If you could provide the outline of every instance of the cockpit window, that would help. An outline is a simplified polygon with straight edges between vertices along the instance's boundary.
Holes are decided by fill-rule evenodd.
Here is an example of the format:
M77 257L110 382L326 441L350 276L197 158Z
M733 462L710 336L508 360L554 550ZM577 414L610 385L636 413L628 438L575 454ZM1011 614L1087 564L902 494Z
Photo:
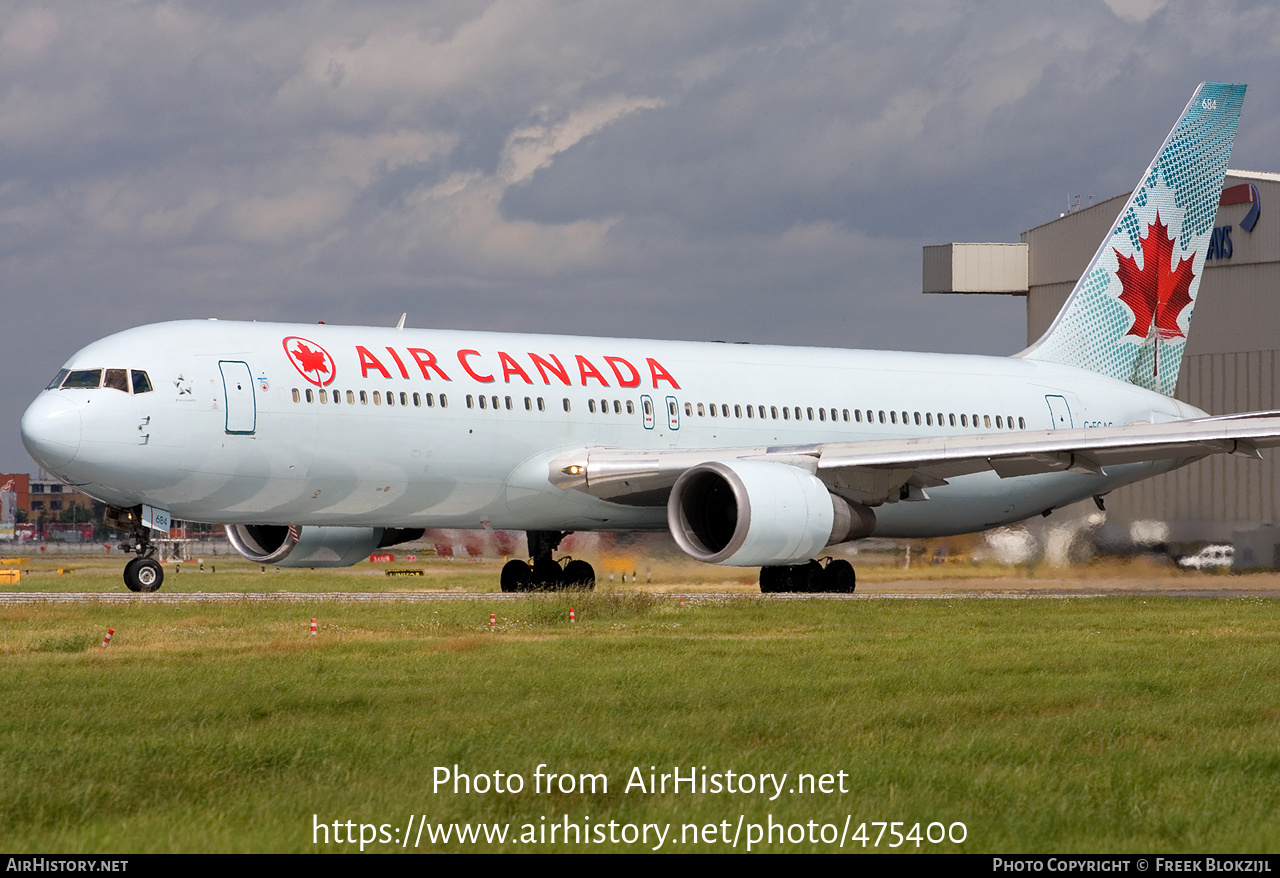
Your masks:
M73 370L62 369L45 389L89 389L102 387L129 393L131 378L132 392L136 394L151 392L153 388L148 375L144 370L111 369Z
M106 369L104 373L103 387L117 390L128 393L127 372L123 369Z
M61 386L65 389L79 389L96 388L100 386L102 370L98 369L70 371Z
M145 371L137 370L132 370L131 374L133 391L136 394L149 392L153 389L149 377Z

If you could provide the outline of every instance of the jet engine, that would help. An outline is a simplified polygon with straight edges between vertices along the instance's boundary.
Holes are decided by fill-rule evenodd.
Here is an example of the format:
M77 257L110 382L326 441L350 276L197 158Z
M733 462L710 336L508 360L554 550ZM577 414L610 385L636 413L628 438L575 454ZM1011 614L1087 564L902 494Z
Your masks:
M704 463L686 470L674 484L668 503L668 526L679 547L698 561L733 566L772 566L802 563L814 557L825 546L871 535L876 524L872 509L834 495L812 473L795 466L764 461L730 460Z
M355 565L375 550L420 538L425 531L418 529L342 527L330 526L244 525L225 525L228 539L237 552L256 563L290 567L341 567Z

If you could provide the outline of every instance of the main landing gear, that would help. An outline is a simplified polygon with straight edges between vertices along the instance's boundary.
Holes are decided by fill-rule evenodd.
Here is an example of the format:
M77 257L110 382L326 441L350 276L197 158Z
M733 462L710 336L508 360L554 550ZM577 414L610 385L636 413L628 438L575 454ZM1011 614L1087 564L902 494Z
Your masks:
M160 589L164 578L163 569L155 557L158 547L151 541L149 529L141 524L141 507L123 509L109 506L103 519L106 525L125 532L128 536L118 545L121 551L138 554L126 564L123 574L125 584L132 592L154 592Z
M531 562L512 559L503 567L500 580L502 592L569 589L592 590L595 584L595 573L593 567L587 562L575 559L561 559L568 562L563 565L552 558L553 553L567 533L556 531L528 531L527 536Z
M835 593L850 594L854 592L856 583L854 569L848 560L828 558L825 568L818 560L812 560L802 565L762 567L760 575L760 588L762 593Z

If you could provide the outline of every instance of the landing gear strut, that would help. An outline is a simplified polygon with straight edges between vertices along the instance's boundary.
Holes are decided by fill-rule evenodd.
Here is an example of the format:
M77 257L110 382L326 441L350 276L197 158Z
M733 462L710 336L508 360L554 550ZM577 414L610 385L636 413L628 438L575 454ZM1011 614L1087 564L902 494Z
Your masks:
M104 519L106 525L126 532L127 536L119 545L120 551L133 552L138 555L127 563L123 573L124 583L132 592L153 592L159 590L163 582L163 569L155 558L158 548L151 540L149 529L141 524L141 507L123 509L116 507L108 507Z
M760 588L762 593L794 592L799 593L853 593L857 584L853 566L846 560L828 558L825 568L817 559L800 565L761 567Z
M567 533L558 531L528 531L527 536L531 562L515 559L509 560L502 570L500 580L502 592L569 589L592 590L595 584L595 571L588 562L575 559L561 559L567 561L562 568L561 563L554 560L551 554L556 550Z

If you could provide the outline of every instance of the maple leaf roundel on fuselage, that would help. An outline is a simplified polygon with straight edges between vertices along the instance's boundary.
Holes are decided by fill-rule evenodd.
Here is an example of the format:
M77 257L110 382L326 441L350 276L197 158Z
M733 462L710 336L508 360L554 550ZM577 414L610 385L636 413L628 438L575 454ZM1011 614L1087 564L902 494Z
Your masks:
M1115 252L1118 259L1116 274L1124 288L1118 298L1128 306L1134 314L1134 323L1126 334L1145 339L1153 325L1158 336L1165 341L1186 336L1178 324L1178 317L1191 302L1190 286L1195 276L1192 270L1193 258L1181 260L1175 270L1170 269L1175 241L1167 235L1168 227L1162 223L1158 211L1154 223L1148 224L1148 235L1140 240L1144 266L1139 269L1135 258Z
M307 339L290 336L283 340L284 349L291 362L299 372L308 382L322 387L332 383L336 375L336 371L333 359L323 347Z

